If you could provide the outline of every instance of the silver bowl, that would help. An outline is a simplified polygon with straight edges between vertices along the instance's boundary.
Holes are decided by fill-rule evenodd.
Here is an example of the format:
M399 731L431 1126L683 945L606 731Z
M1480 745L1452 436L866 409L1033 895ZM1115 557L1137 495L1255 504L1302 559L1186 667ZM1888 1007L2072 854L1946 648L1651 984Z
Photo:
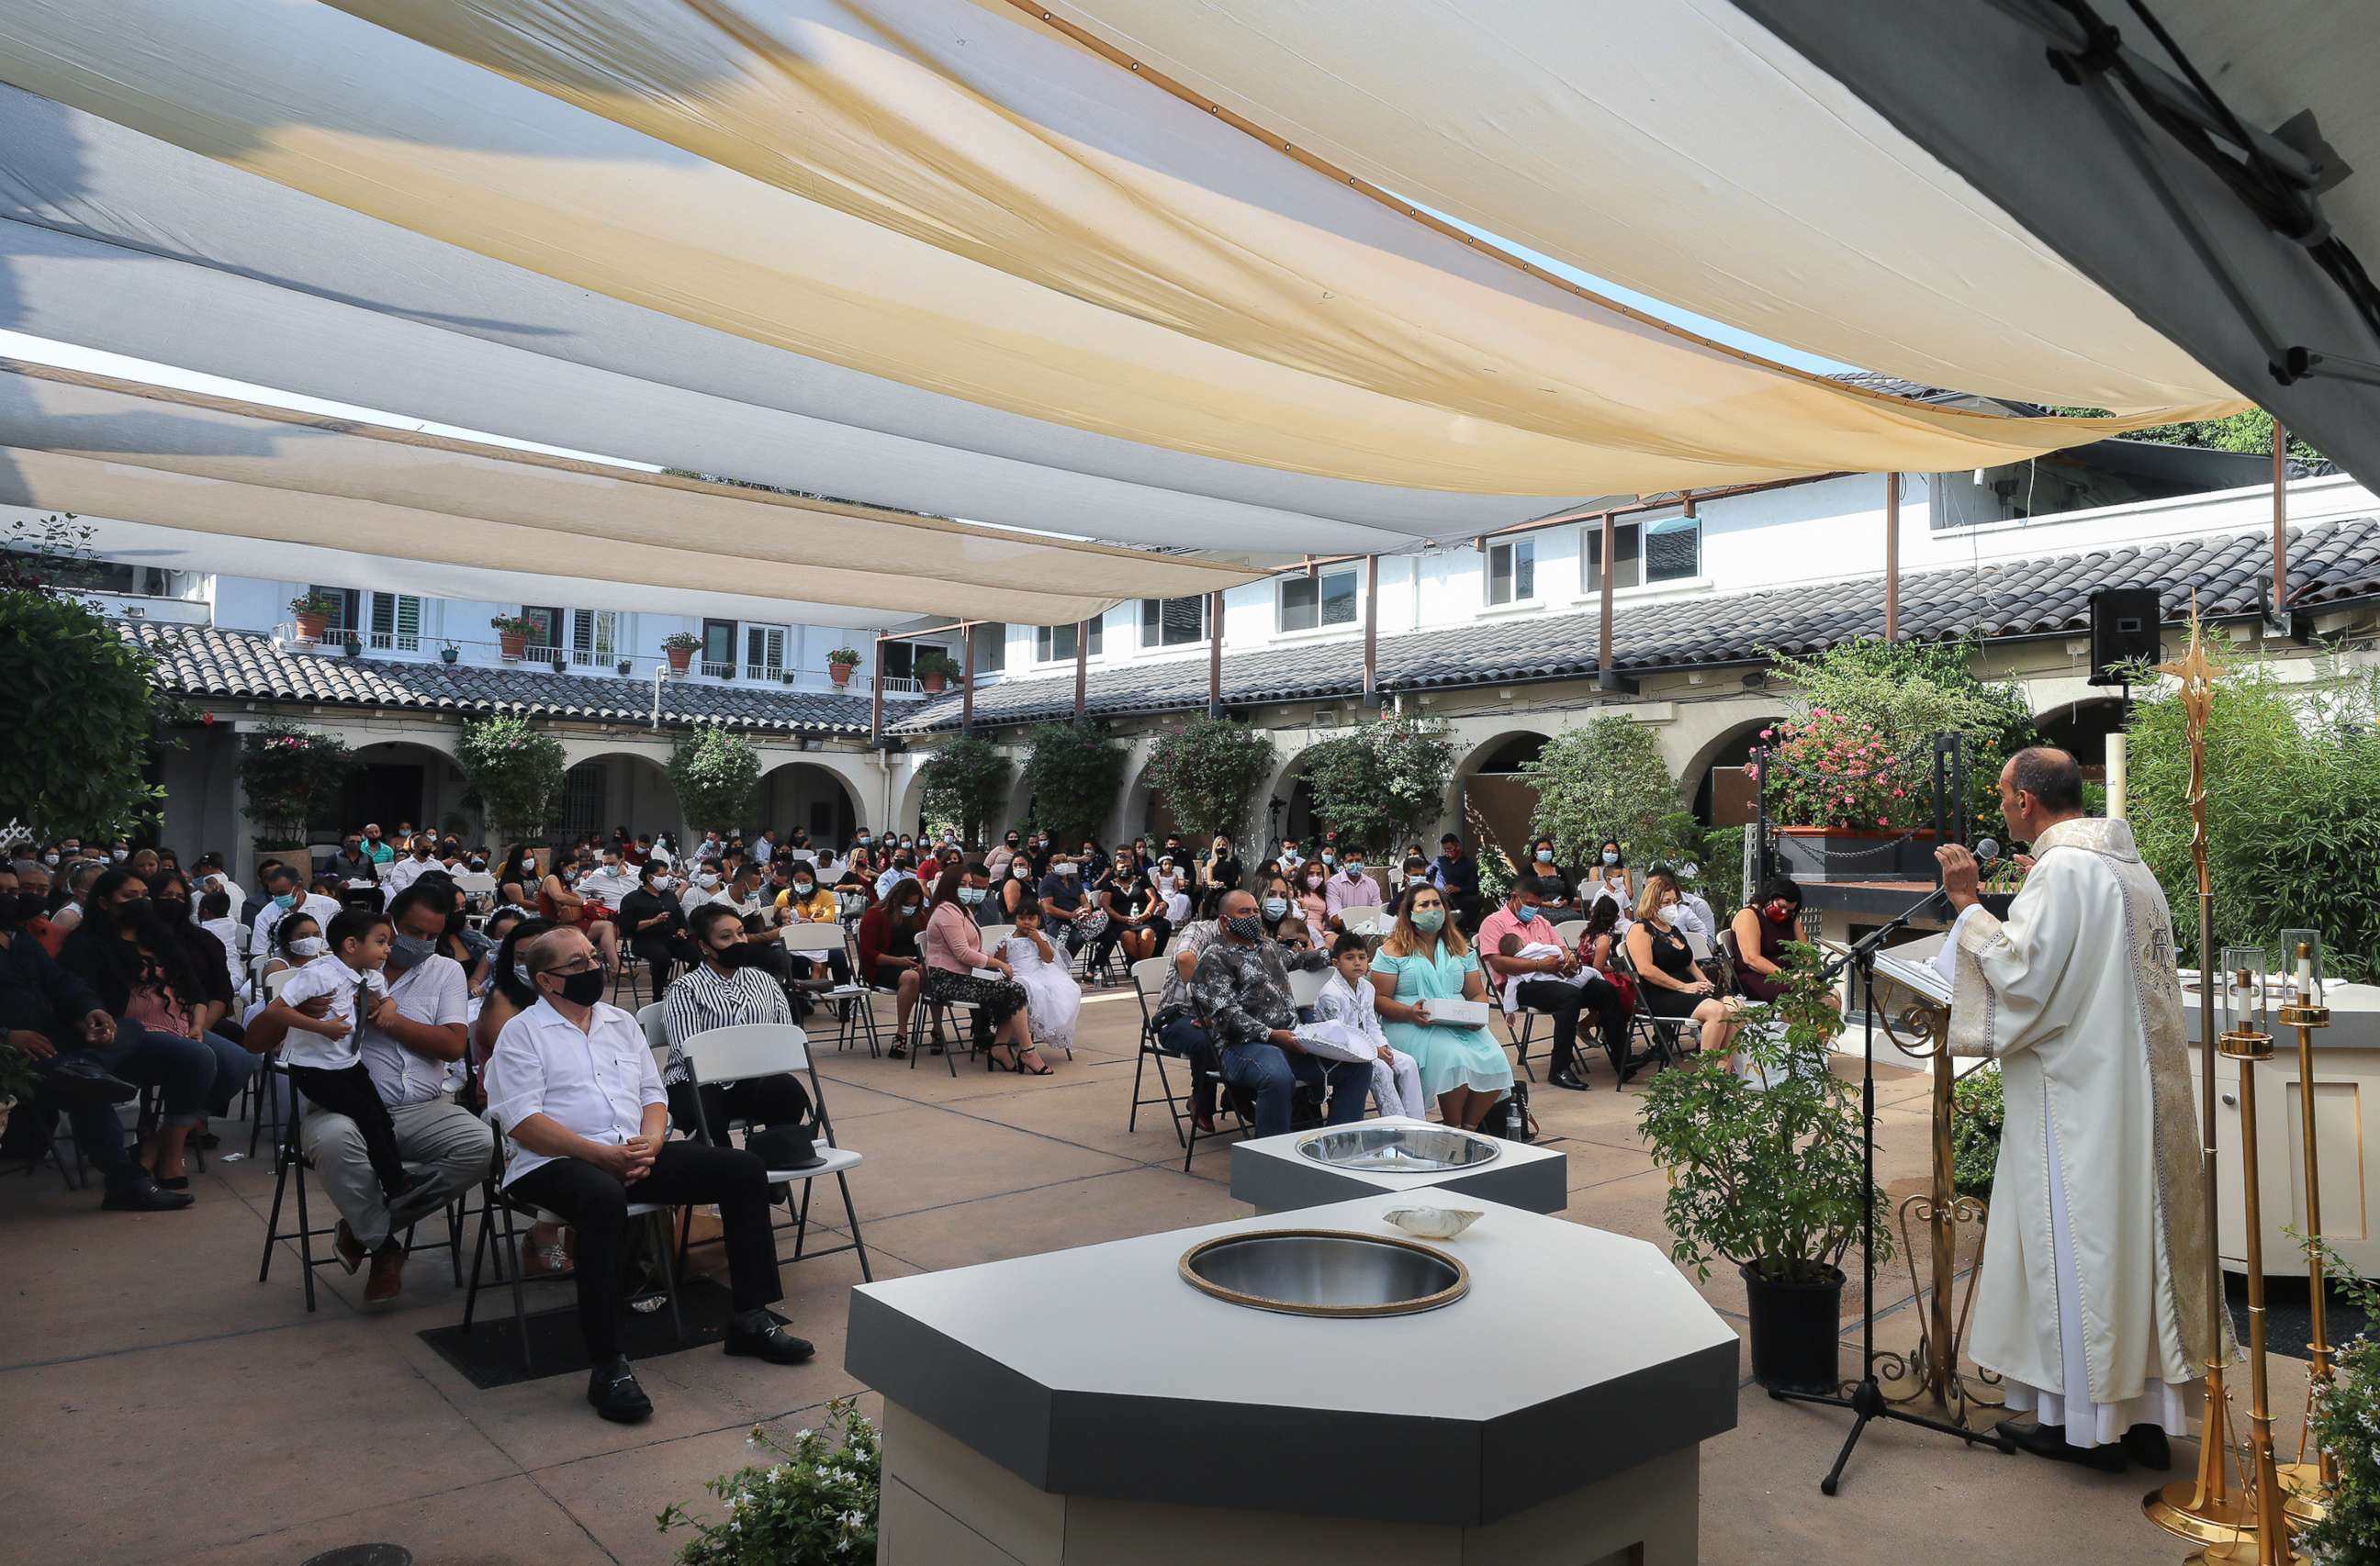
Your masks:
M1393 1237L1320 1230L1279 1230L1233 1234L1203 1242L1184 1254L1179 1264L1184 1281L1215 1298L1250 1308L1311 1317L1360 1317L1415 1314L1451 1304L1468 1292L1469 1273L1461 1261L1432 1247Z
M1480 1167L1500 1157L1501 1142L1457 1129L1435 1126L1393 1126L1359 1124L1315 1134L1298 1145L1299 1153L1328 1167L1371 1172L1413 1173L1441 1172Z

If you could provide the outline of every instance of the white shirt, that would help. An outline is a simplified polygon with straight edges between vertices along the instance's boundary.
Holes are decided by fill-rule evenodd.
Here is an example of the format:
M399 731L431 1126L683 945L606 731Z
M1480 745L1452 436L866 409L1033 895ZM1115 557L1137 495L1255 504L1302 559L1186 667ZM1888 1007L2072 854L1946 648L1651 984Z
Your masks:
M889 895L893 886L904 878L917 879L920 872L915 868L888 868L876 880L876 893L880 900Z
M228 974L236 999L244 999L247 987L248 969L240 957L237 946L238 925L236 918L228 916L221 918L200 921L200 927L217 937L225 951Z
M425 873L446 868L433 857L418 861L408 854L393 861L379 871L379 884L388 898L392 899Z
M334 954L327 954L297 970L276 999L294 1008L317 998L329 997L332 1015L348 1023L350 1031L336 1040L308 1029L291 1026L283 1044L281 1058L285 1064L332 1070L352 1067L361 1060L356 1002L358 987L368 988L375 1001L388 993L388 982L379 971L360 975Z
M618 1146L640 1135L645 1107L666 1102L666 1095L642 1029L627 1012L599 1002L592 1008L584 1032L542 999L510 1020L500 1032L485 1071L490 1109L507 1130L531 1116L543 1113L581 1138ZM508 1186L528 1171L554 1159L512 1143L503 1184Z
M752 845L749 856L752 863L765 868L771 857L773 851L773 844L765 832Z
M435 1062L415 1053L381 1028L366 1025L360 1047L364 1063L383 1103L395 1107L431 1101L461 1081L465 1074L463 1061ZM459 963L434 953L419 965L401 974L387 989L401 1014L416 1023L438 1026L467 1022L468 1008L467 977Z
M627 894L637 890L639 884L638 875L625 867L615 869L599 868L581 880L576 889L582 897L601 902L616 909Z
M251 932L250 956L270 952L273 935L281 920L290 910L282 908L276 902L268 901L257 915ZM326 933L329 921L343 910L338 903L322 894L310 892L303 895L296 905L296 909L314 918Z

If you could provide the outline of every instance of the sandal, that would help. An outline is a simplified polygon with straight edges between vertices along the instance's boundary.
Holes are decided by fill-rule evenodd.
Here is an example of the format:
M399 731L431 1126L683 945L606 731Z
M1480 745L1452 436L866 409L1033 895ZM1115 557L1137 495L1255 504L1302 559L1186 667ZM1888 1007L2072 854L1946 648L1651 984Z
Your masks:
M1022 1074L1024 1069L1015 1050L1010 1046L1002 1045L985 1049L984 1055L987 1069L1006 1072ZM1008 1050L1010 1058L1003 1062L997 1052L1000 1049Z
M1047 1076L1054 1074L1053 1068L1045 1061L1038 1061L1028 1067L1020 1055L1017 1066L1013 1068L1022 1074L1028 1074L1038 1076Z

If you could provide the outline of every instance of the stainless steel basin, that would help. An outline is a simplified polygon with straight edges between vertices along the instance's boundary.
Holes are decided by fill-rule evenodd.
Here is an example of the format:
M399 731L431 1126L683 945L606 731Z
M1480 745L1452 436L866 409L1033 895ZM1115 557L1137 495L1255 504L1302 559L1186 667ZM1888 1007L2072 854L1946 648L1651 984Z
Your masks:
M1330 1167L1372 1172L1427 1173L1475 1168L1491 1162L1500 1155L1501 1144L1497 1140L1459 1130L1432 1126L1357 1125L1316 1134L1298 1145L1301 1155Z
M1325 1317L1355 1317L1415 1314L1450 1304L1468 1292L1468 1270L1454 1256L1409 1240L1345 1232L1284 1229L1235 1234L1203 1242L1182 1256L1179 1269L1187 1283L1216 1298L1251 1308Z

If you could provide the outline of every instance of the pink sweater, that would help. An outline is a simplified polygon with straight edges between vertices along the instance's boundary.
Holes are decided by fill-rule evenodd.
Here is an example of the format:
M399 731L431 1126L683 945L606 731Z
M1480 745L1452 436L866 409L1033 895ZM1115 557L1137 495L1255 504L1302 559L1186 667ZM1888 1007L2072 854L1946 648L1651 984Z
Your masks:
M980 945L978 929L964 904L952 901L935 905L928 920L921 945L925 965L930 968L965 974L978 966L989 966L990 961Z

